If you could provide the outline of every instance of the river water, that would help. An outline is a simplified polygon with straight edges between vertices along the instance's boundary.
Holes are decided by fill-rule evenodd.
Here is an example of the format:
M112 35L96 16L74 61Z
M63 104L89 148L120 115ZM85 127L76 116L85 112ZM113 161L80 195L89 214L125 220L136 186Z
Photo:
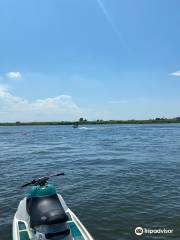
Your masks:
M0 240L11 240L12 219L20 200L28 189L21 189L20 185L36 177L63 171L65 172L65 176L54 178L53 181L58 192L61 193L69 207L73 210L96 240L166 239L180 239L180 124L169 124L157 125L87 125L74 129L70 126L32 126L0 127ZM144 234L140 236L136 236L133 230L137 227L152 229L171 229L174 233L160 234Z

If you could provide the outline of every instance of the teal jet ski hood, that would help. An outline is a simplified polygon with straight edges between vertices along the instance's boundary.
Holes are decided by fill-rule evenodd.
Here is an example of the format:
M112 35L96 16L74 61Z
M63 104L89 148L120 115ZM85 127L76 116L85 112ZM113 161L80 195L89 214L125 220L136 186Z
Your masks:
M37 185L33 186L29 192L27 194L27 199L34 197L37 197L50 196L57 193L56 192L54 185L53 187L53 184L48 183L43 186Z

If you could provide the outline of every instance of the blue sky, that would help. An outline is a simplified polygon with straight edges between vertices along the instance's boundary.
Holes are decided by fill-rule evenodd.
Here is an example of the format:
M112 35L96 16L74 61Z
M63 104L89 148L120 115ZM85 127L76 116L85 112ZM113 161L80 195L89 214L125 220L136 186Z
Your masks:
M75 120L82 116L91 119L145 119L157 117L173 117L180 116L179 104L180 100L179 90L180 86L180 16L179 12L180 6L179 0L153 0L149 1L141 0L37 0L26 1L0 0L0 7L1 11L0 19L0 121L63 120Z

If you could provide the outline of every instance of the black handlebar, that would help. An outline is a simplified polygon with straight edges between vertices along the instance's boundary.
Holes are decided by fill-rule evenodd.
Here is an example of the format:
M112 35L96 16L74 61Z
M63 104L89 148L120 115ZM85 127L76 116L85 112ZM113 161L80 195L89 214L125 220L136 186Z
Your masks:
M36 180L37 179L33 179L32 181L25 184L21 186L22 188L30 185L37 185L44 186L47 182L49 179L49 178L57 176L66 175L63 173L58 173L54 174L51 174L53 175L41 177Z

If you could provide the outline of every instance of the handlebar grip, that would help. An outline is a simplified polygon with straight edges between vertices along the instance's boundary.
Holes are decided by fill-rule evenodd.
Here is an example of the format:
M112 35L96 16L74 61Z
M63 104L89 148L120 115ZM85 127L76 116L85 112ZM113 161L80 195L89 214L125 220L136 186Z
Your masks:
M35 184L36 182L36 180L34 178L32 181L21 186L22 188L28 186L32 184Z

